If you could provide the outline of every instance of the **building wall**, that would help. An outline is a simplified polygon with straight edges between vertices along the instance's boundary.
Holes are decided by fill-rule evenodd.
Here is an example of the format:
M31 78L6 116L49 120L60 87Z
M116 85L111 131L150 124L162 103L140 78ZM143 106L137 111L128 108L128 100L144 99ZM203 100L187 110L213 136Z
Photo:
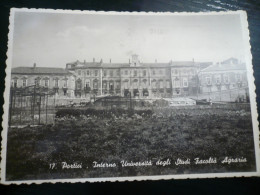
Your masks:
M44 75L29 75L23 74L25 75L17 74L12 74L11 79L11 86L19 88L32 86L36 84L38 87L38 85L44 87L55 90L58 96L74 97L75 81L75 77L71 75L50 75L52 74Z
M74 71L76 78L76 87L75 92L76 96L87 96L91 94L101 95L108 94L126 96L129 92L134 97L144 98L167 97L171 97L174 92L177 95L188 94L189 92L184 88L188 88L190 81L194 76L196 71L195 71L194 67L176 67L178 68L170 67L147 67L137 66L123 67L124 66L117 68L107 67L94 68L90 67L88 68L84 67L80 68L79 67ZM177 86L175 79L177 78L180 79L180 84ZM173 86L181 90L179 92L173 91ZM178 70L178 74L174 73ZM88 90L86 89L88 86Z
M200 94L205 94L213 100L232 101L236 101L240 98L244 99L244 100L248 98L248 87L246 70L233 70L231 71L226 71L206 72L202 72L199 74L200 86ZM225 93L227 97L222 97L224 96Z
M193 89L190 87L194 87L191 85L193 84L195 88L195 86L198 85L194 80L197 73L197 69L195 67L189 66L191 67L172 67L171 70L171 75L172 87L173 95L188 95L194 93Z

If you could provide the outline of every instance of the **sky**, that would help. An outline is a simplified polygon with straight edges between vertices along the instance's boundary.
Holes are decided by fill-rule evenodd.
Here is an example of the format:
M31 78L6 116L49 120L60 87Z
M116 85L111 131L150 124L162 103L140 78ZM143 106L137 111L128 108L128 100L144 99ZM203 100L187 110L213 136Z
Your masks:
M130 15L88 14L23 12L15 12L14 21L13 46L13 67L24 66L31 66L35 63L40 67L58 67L65 68L66 64L77 60L82 61L92 61L94 57L96 61L110 62L109 60L116 63L127 63L132 54L138 54L141 62L156 62L183 61L205 61L218 62L233 57L243 61L244 57L244 49L240 18L239 14L219 15L191 15L193 16L177 15L158 16L152 15Z

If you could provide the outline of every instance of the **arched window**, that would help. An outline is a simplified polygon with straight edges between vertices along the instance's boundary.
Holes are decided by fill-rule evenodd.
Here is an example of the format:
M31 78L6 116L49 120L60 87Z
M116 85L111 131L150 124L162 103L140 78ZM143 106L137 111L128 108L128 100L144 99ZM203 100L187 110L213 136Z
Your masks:
M103 80L102 85L103 85L103 89L107 89L107 81L105 80Z
M98 80L95 79L93 82L93 87L94 89L98 89Z
M109 90L114 90L114 81L110 80L112 81L109 81Z
M138 80L136 79L134 79L133 84L133 88L136 89L138 88Z
M143 79L142 82L142 86L143 88L147 88L147 82L148 84L147 79Z
M87 79L85 82L85 86L86 88L90 87L90 81Z
M124 80L123 84L124 88L125 89L129 89L129 80Z
M115 85L116 89L120 89L120 82L121 81L117 80Z

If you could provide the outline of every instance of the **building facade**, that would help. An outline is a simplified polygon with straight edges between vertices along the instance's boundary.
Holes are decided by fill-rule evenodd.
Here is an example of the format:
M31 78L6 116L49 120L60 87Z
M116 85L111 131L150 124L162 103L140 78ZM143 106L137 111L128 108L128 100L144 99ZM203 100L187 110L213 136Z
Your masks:
M199 66L194 61L176 62L171 61L167 63L157 63L156 61L153 63L141 63L139 60L137 55L133 55L132 60L127 63L111 63L103 63L103 61L97 62L93 59L93 62L80 62L78 61L66 64L66 69L71 72L76 76L75 93L76 97L86 96L90 94L101 95L105 95L109 94L113 95L126 96L130 96L138 98L151 98L168 97L184 95L188 95L194 92L194 88L197 88L196 77Z
M34 63L33 67L21 67L13 68L11 74L11 87L14 88L26 88L32 86L39 86L52 90L56 93L57 96L64 97L74 97L75 85L75 76L67 70L60 68L35 67L37 66Z
M236 59L232 58L220 63L215 64L209 63L202 63L191 61L170 61L166 63L159 63L156 61L152 63L141 63L137 55L133 55L131 60L127 63L111 63L113 62L105 63L102 61L96 62L94 58L92 62L82 62L78 61L66 64L66 69L58 68L36 67L36 64L32 67L18 67L12 69L12 87L17 88L35 85L54 90L57 96L61 97L82 98L104 95L113 95L125 97L142 98L164 98L186 96L201 98L205 95L212 99L221 100L223 94L228 94L230 101L242 95L247 96L248 85L245 64L239 63Z
M246 67L244 63L239 63L237 59L231 58L225 61L209 66L198 73L200 89L200 94L208 94L212 100L216 100L237 101L243 99L244 102L249 97L247 75Z

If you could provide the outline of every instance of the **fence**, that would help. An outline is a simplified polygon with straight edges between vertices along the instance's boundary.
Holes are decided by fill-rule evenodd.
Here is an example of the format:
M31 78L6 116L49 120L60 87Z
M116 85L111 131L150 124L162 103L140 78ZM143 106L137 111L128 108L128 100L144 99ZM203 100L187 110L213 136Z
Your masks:
M22 88L11 88L10 91L9 115L9 126L14 125L36 125L53 123L55 112L55 92L52 90L45 87L34 85L26 87Z

